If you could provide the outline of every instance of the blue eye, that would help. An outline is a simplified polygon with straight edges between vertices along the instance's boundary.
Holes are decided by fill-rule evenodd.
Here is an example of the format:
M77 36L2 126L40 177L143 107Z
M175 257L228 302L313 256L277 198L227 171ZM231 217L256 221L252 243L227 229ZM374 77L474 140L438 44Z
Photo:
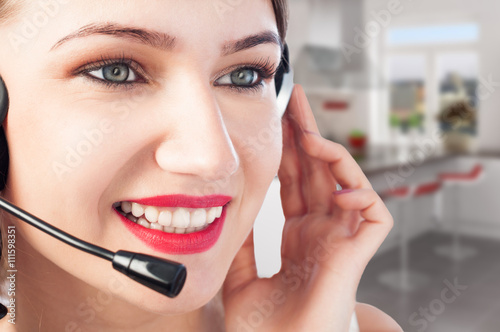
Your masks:
M88 74L105 81L114 83L135 82L137 79L135 72L129 68L128 64L119 63L107 65L100 68L96 70L90 71L89 70Z
M248 68L242 68L234 71L230 73L225 75L217 80L217 84L224 85L228 85L247 86L249 87L255 85L259 78L259 74L255 70Z
M96 62L91 61L74 71L74 76L83 75L97 83L110 89L119 90L128 90L136 88L138 84L147 83L151 80L140 64L133 60L132 56L126 56L123 54L120 59L114 58L101 57L101 60ZM264 80L273 78L277 70L272 64L270 58L262 58L251 63L232 68L230 72L222 76L214 82L214 86L220 86L229 88L241 93L248 92L256 92L264 88Z

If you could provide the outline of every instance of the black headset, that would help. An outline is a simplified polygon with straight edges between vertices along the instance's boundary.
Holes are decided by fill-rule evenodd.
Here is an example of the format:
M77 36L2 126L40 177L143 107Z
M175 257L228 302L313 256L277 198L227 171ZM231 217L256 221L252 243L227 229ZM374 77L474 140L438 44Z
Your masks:
M8 171L9 161L8 147L4 129L2 125L0 128L0 190L4 189L6 184ZM9 105L9 101L7 89L5 83L0 76L0 124L2 124L6 116L8 109Z
M278 108L281 113L280 115L283 115L290 99L293 88L293 71L289 61L289 51L286 43L284 46L281 62L277 70L274 81L277 97ZM3 125L0 129L0 190L4 189L6 184L8 171L9 161L8 147ZM2 124L6 117L9 106L9 100L7 88L0 75L0 124Z

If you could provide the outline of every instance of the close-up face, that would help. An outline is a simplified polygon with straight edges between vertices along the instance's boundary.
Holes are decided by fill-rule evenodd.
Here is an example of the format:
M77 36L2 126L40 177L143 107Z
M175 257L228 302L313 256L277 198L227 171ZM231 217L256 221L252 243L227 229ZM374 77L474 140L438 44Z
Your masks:
M270 0L248 1L129 1L73 0L57 2L58 8L45 9L36 2L26 1L18 17L0 28L0 74L9 89L10 105L4 126L9 148L10 161L7 185L1 195L31 213L74 236L112 251L125 250L143 253L179 262L186 266L188 274L184 288L177 298L170 299L143 286L114 271L108 262L78 251L16 220L5 221L17 225L19 243L29 243L34 255L57 278L68 274L68 283L86 284L99 290L110 290L114 295L146 310L165 314L189 312L206 304L219 290L235 255L251 230L268 188L278 169L281 157L282 137L273 76L280 62L281 46L273 5ZM28 35L26 23L39 22ZM47 21L35 21L45 12ZM123 287L110 287L112 280Z

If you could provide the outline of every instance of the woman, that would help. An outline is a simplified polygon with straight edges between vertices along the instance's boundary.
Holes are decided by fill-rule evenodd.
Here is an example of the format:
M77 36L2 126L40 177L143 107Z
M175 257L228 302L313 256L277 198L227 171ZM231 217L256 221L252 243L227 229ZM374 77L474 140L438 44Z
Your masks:
M297 85L283 120L277 110L273 76L280 62L286 27L286 4L281 1L99 1L95 0L45 1L2 0L0 10L0 74L9 89L10 103L8 116L3 125L9 146L10 166L3 197L66 232L113 251L121 249L140 252L183 263L189 273L181 294L171 299L130 280L109 267L109 263L68 247L5 213L1 219L5 245L8 231L15 228L15 325L8 315L0 321L1 331L348 331L351 315L356 309L361 330L400 330L392 320L372 307L356 304L355 293L364 268L392 226L392 218L352 158L342 147L320 137L303 90ZM286 222L283 237L282 270L271 279L258 279L255 268L252 227L269 185L277 172L282 184L281 192ZM346 189L332 194L337 183ZM266 144L249 144L263 138ZM7 289L3 299L12 299Z

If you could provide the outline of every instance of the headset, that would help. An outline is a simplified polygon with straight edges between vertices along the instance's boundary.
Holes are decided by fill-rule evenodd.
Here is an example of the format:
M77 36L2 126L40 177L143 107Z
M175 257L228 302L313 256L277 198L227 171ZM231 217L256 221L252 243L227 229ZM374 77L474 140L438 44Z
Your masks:
M57 228L29 213L0 197L0 208L31 225L61 241L80 250L112 262L113 268L151 289L172 298L177 296L183 288L187 274L185 266L179 263L144 254L120 250L115 253L77 238ZM293 91L293 70L290 64L288 47L285 43L280 64L275 75L275 85L277 96L277 104L281 117L285 112ZM7 178L9 162L8 145L3 127L0 127L0 190L4 190ZM7 114L9 103L7 87L0 76L0 124L2 124Z
M277 105L281 118L285 112L291 97L294 86L293 78L294 74L293 69L290 63L289 56L289 51L288 46L286 43L284 46L282 58L275 77L275 86L277 97Z

